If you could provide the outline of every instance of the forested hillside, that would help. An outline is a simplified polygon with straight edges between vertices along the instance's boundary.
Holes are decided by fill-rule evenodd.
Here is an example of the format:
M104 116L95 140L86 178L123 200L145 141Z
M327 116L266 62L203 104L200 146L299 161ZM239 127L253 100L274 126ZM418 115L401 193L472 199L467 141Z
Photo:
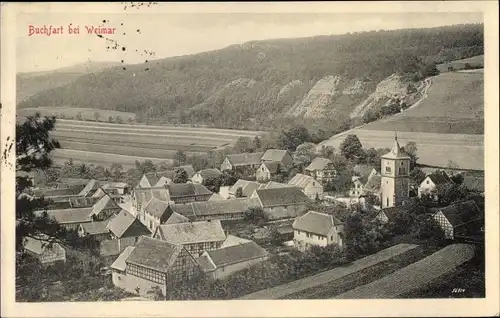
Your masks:
M111 68L95 74L85 75L66 85L42 91L19 103L19 107L60 106L86 107L124 111L137 113L137 121L163 123L192 123L207 124L223 128L255 128L276 127L277 123L300 122L305 118L311 122L324 122L329 127L345 125L354 109L375 90L379 83L393 74L403 75L408 81L416 83L436 71L436 64L483 54L483 25L461 25L428 29L413 29L390 31L375 31L341 35L306 38L257 41L232 46L219 50L192 55L151 61L142 64Z

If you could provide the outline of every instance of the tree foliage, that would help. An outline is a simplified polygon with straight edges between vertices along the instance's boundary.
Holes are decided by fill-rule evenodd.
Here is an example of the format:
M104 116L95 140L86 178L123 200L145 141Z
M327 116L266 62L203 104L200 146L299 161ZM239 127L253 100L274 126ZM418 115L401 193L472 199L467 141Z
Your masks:
M342 142L340 146L341 155L345 157L346 159L350 160L354 159L360 155L363 150L362 144L356 134L349 134Z

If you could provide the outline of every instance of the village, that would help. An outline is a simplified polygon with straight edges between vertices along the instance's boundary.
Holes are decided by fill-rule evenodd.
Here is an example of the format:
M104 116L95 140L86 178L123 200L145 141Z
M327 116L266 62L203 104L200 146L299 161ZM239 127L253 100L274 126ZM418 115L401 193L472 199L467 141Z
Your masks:
M332 264L346 257L355 259L391 246L394 237L403 237L403 242L413 243L411 237L419 241L436 240L443 244L463 242L484 245L484 176L454 169L418 169L414 159L400 143L395 132L393 144L373 162L362 162L346 142L338 155L346 157L348 165L338 165L327 149L316 149L305 162L298 150L268 149L264 151L228 154L220 165L196 171L192 165L180 165L167 170L144 173L137 184L93 179L59 178L54 187L36 187L32 196L49 200L48 208L34 213L46 214L69 231L75 231L80 237L89 238L98 243L99 257L103 265L100 271L116 288L141 299L197 299L196 282L200 277L209 282L224 282L238 274L270 262L275 258L325 251L328 265L314 264L314 270L326 270ZM45 245L42 241L28 236L25 249L46 267L60 266L66 262L67 248L58 244ZM365 239L355 235L363 235L375 229L390 229L368 248L358 246L354 243ZM353 230L354 215L359 218L359 226L366 226L359 233ZM240 295L256 291L257 287L250 287ZM415 177L416 169L421 172Z

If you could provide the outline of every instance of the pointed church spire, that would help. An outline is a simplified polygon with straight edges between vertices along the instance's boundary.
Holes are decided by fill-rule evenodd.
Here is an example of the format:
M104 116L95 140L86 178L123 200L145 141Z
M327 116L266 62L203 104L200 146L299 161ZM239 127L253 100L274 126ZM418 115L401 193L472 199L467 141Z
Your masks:
M407 158L407 156L402 150L399 144L397 137L397 133L395 130L394 135L394 141L391 149L390 152L383 156L381 157L386 158L393 158L391 159L400 158Z

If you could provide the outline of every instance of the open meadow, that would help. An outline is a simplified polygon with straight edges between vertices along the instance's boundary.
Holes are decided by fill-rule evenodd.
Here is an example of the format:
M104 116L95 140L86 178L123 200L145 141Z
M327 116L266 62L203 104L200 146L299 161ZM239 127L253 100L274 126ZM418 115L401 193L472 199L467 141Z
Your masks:
M205 128L124 124L103 123L58 119L55 130L51 135L61 143L61 149L56 150L53 157L56 164L61 164L70 158L77 162L82 162L90 164L109 166L113 163L120 163L126 167L135 167L135 160L144 160L149 159L155 162L171 162L174 155L179 150L188 155L201 154L220 147L232 144L240 137L252 138L264 132Z

